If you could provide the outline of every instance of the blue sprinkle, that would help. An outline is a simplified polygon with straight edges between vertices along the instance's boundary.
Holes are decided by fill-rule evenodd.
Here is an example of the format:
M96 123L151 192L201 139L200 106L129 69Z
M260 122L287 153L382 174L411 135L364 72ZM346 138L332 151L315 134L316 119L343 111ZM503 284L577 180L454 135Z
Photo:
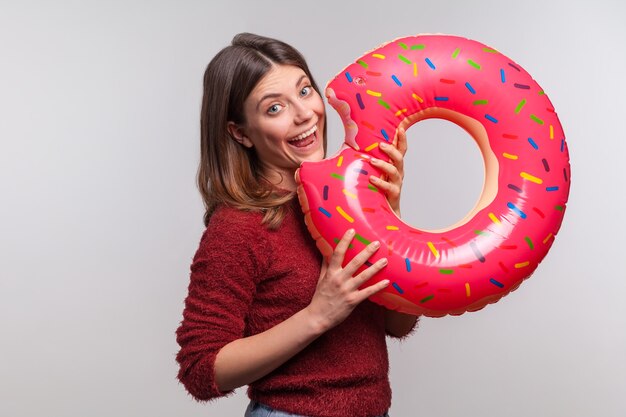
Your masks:
M324 209L325 208L319 207L319 211L323 213L325 215L330 218L331 217L331 213Z
M354 168L353 171L363 175L368 175L368 171L358 168Z
M560 151L563 152L564 150L564 139L562 139L561 144L561 146Z
M490 283L492 283L492 284L497 286L497 287L501 288L505 287L503 286L505 285L496 280L492 278L490 279Z
M407 272L411 272L411 266L409 258L405 258L405 261Z
M362 98L360 93L357 93L356 96L358 104L361 110L365 109L364 102L363 104Z
M402 84L398 78L394 75L392 75L392 78L397 85L401 87L402 85Z
M539 149L538 148L538 146L533 139L529 137L528 140L528 141L535 150Z
M505 74L504 69L500 69L501 82L504 83L506 82Z
M523 212L511 202L508 202L507 205L510 209L523 219L526 219L527 215Z
M389 141L389 137L387 133L384 129L381 129L381 132L384 138L387 142Z
M346 72L345 74L348 81L349 82L351 83L353 80L350 74L348 73L350 72Z
M437 101L447 101L450 99L447 97L437 96L433 98Z
M398 284L394 282L393 284L392 282L392 286L398 291L398 293L402 294L404 293L404 289L403 291L402 289Z
M489 120L494 123L498 123L498 120L496 119L492 116L488 114L486 114L485 117L486 118Z
M546 191L550 191L548 192L555 191L556 191L560 188L557 186L552 186L550 187L546 187Z
M476 93L475 89L471 86L469 82L466 82L465 85L469 91L473 94L477 94Z
M324 200L328 200L328 196L329 186L327 185L325 185L323 189L323 198Z
M481 263L484 263L486 260L484 256L480 251L478 247L475 242L470 242L470 246L473 251L475 255Z
M435 70L436 68L434 64L433 64L429 58L425 58L425 61L431 69Z

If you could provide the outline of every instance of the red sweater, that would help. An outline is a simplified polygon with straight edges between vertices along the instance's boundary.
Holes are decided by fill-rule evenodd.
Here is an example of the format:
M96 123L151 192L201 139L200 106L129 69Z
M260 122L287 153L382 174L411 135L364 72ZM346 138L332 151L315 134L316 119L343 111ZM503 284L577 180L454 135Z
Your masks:
M262 214L221 207L213 215L191 264L191 275L182 322L177 332L177 340L181 348L177 356L180 366L179 379L197 400L208 400L229 394L218 390L214 378L214 361L219 350L231 341L262 332L285 320L308 305L314 293L319 276L322 258L307 230L299 207L295 199L279 230L271 231L261 224ZM383 308L367 300L358 306L346 320L321 336L299 353L268 375L249 385L248 394L250 398L283 411L317 417L363 417L383 414L390 407L391 391L388 376L388 357Z

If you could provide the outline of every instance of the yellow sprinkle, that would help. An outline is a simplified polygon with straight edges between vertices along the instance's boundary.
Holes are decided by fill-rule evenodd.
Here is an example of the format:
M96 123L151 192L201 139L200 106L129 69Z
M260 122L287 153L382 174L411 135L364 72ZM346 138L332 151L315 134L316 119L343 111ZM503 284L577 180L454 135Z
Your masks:
M365 151L369 151L368 152L372 150L378 146L378 142L374 142L374 143L365 148Z
M543 183L543 180L539 178L525 172L521 172L520 175L521 177L534 183L541 184Z
M554 130L553 125L550 125L550 139L554 139Z
M343 155L342 155L338 158L337 167L341 167L341 166L343 162Z
M373 96L377 97L381 97L383 95L379 92L377 92L370 90L366 90L366 93Z
M406 113L407 111L406 107L405 109L398 110L395 115L395 116L399 116L403 113Z
M469 298L471 294L470 288L470 284L469 283L465 283L466 295Z
M386 226L387 231L388 230L391 230L396 231L400 229L396 226L393 226L390 225Z
M515 264L515 268L522 268L528 266L530 262L529 261L525 261L527 262L517 263Z
M434 247L433 243L429 241L427 244L429 248L433 254L437 259L439 258L439 254L436 248Z
M375 58L381 59L385 59L386 57L384 55L380 54L373 54L372 56Z
M357 196L353 193L352 193L345 189L342 190L345 195L353 199L357 199Z
M490 212L488 215L491 220L496 224L500 224L501 223L499 219L493 214L495 213Z
M543 240L543 243L546 244L553 235L552 233L549 233L547 237Z
M516 155L505 153L503 153L503 156L506 158L513 160L517 160L518 158L518 156Z
M414 61L413 66L413 74L416 78L418 74L418 72L417 65Z
M345 212L340 206L336 206L336 209L342 217L344 217L348 222L353 223L354 221L354 219Z
M413 93L412 96L415 99L420 103L423 103L424 100L419 96L417 94Z

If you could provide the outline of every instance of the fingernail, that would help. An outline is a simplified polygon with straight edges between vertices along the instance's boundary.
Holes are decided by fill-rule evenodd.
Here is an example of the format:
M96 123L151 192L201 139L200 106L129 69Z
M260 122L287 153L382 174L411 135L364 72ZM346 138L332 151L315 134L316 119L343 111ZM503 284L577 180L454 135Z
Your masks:
M382 265L387 265L388 263L388 259L386 258L382 258L380 261Z
M355 234L355 229L349 229L348 231L348 235L351 235Z
M375 158L371 158L371 162L374 164L375 164L379 163L379 159Z
M371 180L375 182L378 182L379 180L379 178L374 176L370 176Z
M380 242L378 241L376 241L372 243L372 246L375 248L379 248L380 246Z
M385 286L388 286L390 282L389 280L385 280L381 281Z
M385 148L389 145L387 143L383 142L381 142L380 145L381 148Z

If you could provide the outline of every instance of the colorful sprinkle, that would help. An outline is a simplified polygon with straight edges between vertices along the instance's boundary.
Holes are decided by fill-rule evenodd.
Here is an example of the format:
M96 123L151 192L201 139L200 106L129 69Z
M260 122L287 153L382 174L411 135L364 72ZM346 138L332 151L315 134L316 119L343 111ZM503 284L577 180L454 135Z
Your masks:
M399 42L398 45L399 46L403 49L406 49L404 50L408 49L408 47L405 43L401 42Z
M537 184L542 184L543 182L543 180L526 172L521 172L520 175L523 178Z
M362 67L366 69L368 68L368 64L364 61L362 60L357 61L358 64L362 66Z
M410 260L409 258L405 258L405 264L407 272L411 272L411 265Z
M460 51L460 48L456 48L453 52L452 55L452 59L456 59Z
M397 75L392 75L391 77L393 80L398 86L402 87L402 83L400 81L396 76Z
M550 125L549 128L549 136L551 140L554 139L554 129L553 125Z
M418 73L417 63L413 63L413 73L414 77L417 77Z
M510 209L520 217L523 219L527 219L527 215L511 202L508 202L507 205Z
M427 242L427 245L435 257L436 258L438 259L440 255L439 254L439 253L431 241Z
M409 110L405 108L403 109L398 110L395 114L395 116L401 116L402 114L407 112Z
M488 114L486 114L485 117L487 119L494 123L498 123L498 120L496 119L492 116Z
M344 157L343 156L342 154L338 159L337 166L337 167L341 167L343 162Z
M516 140L518 137L517 135L511 134L502 134L503 138Z
M476 94L476 93L475 89L471 86L469 82L466 82L465 84L466 88L470 91L471 94Z
M412 45L410 49L413 50L421 50L425 49L425 45L423 44L414 44L416 45Z
M431 69L435 70L436 68L435 66L429 58L425 58L425 61Z
M424 101L421 97L414 93L413 92L412 97L415 99L420 103L423 103Z
M325 185L323 189L323 198L325 201L328 200L329 185Z
M392 283L392 285L396 290L398 293L403 294L404 292L400 286L396 283L394 283L396 282Z
M504 83L506 82L506 79L504 69L500 69L501 82Z
M509 271L507 267L506 267L502 261L500 261L499 264L500 268L506 273L510 272Z
M488 215L488 216L492 221L493 223L497 224L501 224L500 220L493 214L495 213L490 212Z
M347 196L353 199L357 199L357 196L353 193L345 189L343 189L342 192Z
M345 181L345 179L342 175L334 173L330 173L331 177L338 179L342 181Z
M387 102L382 99L379 98L378 103L379 104L386 108L386 109L390 110L390 106Z
M386 230L394 231L398 231L399 229L399 227L391 225L387 225L386 228Z
M410 60L402 55L400 53L398 56L399 59L407 64L412 64L411 60Z
M378 147L378 142L375 142L373 143L367 147L366 146L365 151L369 152L370 151L377 147Z
M514 87L521 89L530 89L530 86L522 84L516 83L515 82Z
M550 232L544 240L543 239L543 244L546 244L553 236L552 232L551 234Z
M564 151L564 147L565 143L564 139L561 140L561 144L560 151L562 152Z
M481 263L483 263L487 260L486 259L479 249L475 242L470 242L470 246L475 255Z
M545 122L536 116L532 114L531 113L530 117L532 120L541 125L545 124L543 123Z
M445 242L453 247L457 247L457 245L451 240L444 237L440 238Z
M447 79L441 78L440 81L441 83L448 84L455 84L456 82L456 81L451 79Z
M378 189L374 186L372 184L368 184L368 187L367 188L372 191L377 192L378 192Z
M331 213L324 209L325 208L319 207L319 211L329 218L331 218Z
M491 277L490 282L491 283L496 286L500 288L503 288L504 286L505 285L498 281Z
M525 238L524 238L530 249L532 250L534 249L534 245L531 239L529 238L531 237L525 236Z
M513 184L508 184L508 188L509 188L519 193L522 193L523 191L522 189L518 187Z
M448 101L449 99L448 97L438 96L434 97L434 100L437 101Z
M518 158L518 156L516 155L505 153L503 153L503 156L508 159L515 160L519 159Z
M439 273L446 275L450 275L454 273L454 270L452 269L439 269Z
M524 106L526 104L526 100L524 99L522 99L517 106L514 113L519 114L521 110Z
M354 219L343 210L340 206L336 206L336 210L338 211L340 215L350 223L354 223Z
M474 61L470 59L468 59L467 63L473 67L479 70L481 69L481 66L477 63Z
M544 170L547 172L551 171L550 170L550 168L548 162L544 157L542 160L543 167L544 165Z
M376 54L378 53L374 54L373 53L372 57L380 59L385 59L386 57L384 55L380 54Z
M362 236L360 234L356 233L354 238L365 245L368 245L372 242L366 239Z
M365 109L365 106L360 93L357 93L356 96L357 102L359 106L360 109Z
M564 210L564 206L560 205L556 205L555 208L558 211L562 211Z
M520 69L518 67L511 63L508 63L509 67L510 66L519 72L520 72Z
M545 214L539 209L536 206L535 208L534 206L533 211L539 215L542 219L545 218Z
M375 97L381 97L382 95L382 93L370 90L366 90L366 93Z
M384 129L381 129L381 133L386 141L388 142L389 141L389 137L387 133Z
M371 130L375 130L375 127L370 123L366 120L362 120L361 123L366 127Z
M533 139L534 138L529 137L528 140L528 141L535 150L538 150L539 148L538 146Z
M488 104L488 100L475 100L473 103L473 105L486 105Z
M528 261L524 261L526 262L517 263L515 264L515 268L519 269L527 266L531 263Z
M469 298L471 296L471 292L470 285L467 281L465 284L466 296L467 297Z
M369 174L368 171L360 168L353 168L353 172L355 172L361 175L367 175Z
M370 71L366 71L366 74L371 76L375 76L377 77L382 75L382 73L380 72Z
M432 294L420 300L420 303L424 303L434 298L434 294Z
M350 81L350 84L353 80L349 72L346 72L345 75L349 83Z
M557 186L549 186L551 187L546 187L546 191L551 192L560 190L559 189L559 187Z

